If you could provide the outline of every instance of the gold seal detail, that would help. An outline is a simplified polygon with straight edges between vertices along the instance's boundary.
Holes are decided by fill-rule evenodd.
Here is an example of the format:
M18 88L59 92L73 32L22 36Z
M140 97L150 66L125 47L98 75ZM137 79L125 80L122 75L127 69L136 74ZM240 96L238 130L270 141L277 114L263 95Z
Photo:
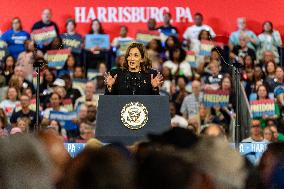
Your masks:
M141 103L139 102L130 102L123 107L121 111L121 120L124 126L130 129L135 130L136 130L140 129L145 126L148 120L148 112L147 108Z

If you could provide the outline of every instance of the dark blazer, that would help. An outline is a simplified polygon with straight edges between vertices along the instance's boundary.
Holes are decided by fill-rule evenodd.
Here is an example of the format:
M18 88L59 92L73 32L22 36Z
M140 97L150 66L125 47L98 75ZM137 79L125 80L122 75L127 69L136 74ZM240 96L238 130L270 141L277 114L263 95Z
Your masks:
M151 84L151 75L152 73L154 78L157 74L157 71L152 69L147 72L148 73L142 72L130 72L127 70L119 69L111 70L111 75L114 76L117 74L117 77L110 93L106 87L105 95L159 95L159 89L157 88L154 89Z

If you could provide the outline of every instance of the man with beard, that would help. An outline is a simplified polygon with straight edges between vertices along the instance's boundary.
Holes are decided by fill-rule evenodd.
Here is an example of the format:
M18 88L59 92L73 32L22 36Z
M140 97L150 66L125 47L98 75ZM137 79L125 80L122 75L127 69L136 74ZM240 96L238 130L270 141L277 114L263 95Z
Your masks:
M90 105L88 106L87 115L87 122L86 122L87 124L93 126L91 127L95 128L96 116L97 111L96 106L92 105Z

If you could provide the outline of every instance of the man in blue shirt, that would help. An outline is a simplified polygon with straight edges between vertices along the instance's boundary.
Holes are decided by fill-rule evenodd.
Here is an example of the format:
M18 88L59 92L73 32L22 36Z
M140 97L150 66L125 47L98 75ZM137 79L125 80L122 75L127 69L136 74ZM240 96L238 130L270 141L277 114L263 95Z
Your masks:
M239 45L239 40L240 36L245 37L248 42L248 47L254 50L255 50L257 45L258 45L258 39L254 32L251 32L253 31L247 29L246 20L245 18L238 18L237 20L238 30L234 32L232 32L229 38L229 45L230 49L233 49L234 46Z
M17 59L18 55L25 50L24 43L26 40L30 39L30 34L25 31L22 28L21 20L20 19L16 17L17 18L13 18L12 23L12 29L7 30L2 36L1 39L7 43L9 53L16 59Z

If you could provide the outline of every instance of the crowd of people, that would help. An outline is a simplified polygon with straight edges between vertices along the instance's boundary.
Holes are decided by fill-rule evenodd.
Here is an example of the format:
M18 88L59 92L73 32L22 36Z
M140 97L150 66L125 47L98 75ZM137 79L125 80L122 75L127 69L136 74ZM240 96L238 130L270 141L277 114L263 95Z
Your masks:
M282 45L281 36L270 21L263 22L263 31L258 35L247 28L245 17L237 19L237 30L231 33L228 44L221 44L214 40L216 36L213 28L203 23L203 15L199 13L194 14L194 24L188 27L183 34L171 24L171 14L165 11L162 26L157 26L155 19L149 19L144 31L159 32L160 38L154 37L145 44L147 55L151 61L151 67L161 73L163 82L158 91L160 95L168 96L170 102L171 130L160 135L149 135L149 139L126 147L120 144L105 145L96 139L96 114L100 95L110 92L104 81L106 73L123 66L127 58L124 53L118 53L121 41L135 40L134 36L128 36L126 24L120 27L119 35L112 40L111 49L86 48L83 36L76 32L76 22L71 18L66 21L64 33L60 33L57 25L52 19L51 9L44 9L40 20L33 25L30 33L23 30L20 17L13 18L10 29L2 33L0 44L8 53L1 61L0 78L1 95L0 110L0 168L0 188L75 188L122 189L139 188L143 189L162 188L224 189L253 188L283 188L283 169L284 157L283 153L284 129L284 71L280 64L280 49ZM227 141L232 141L231 125L235 121L236 97L229 62L241 63L241 79L248 101L272 99L275 105L275 114L254 117L250 125L250 136L242 141L251 143L258 142L270 143L258 166L254 167L229 146ZM63 67L59 69L42 66L40 88L40 131L35 127L36 123L35 101L36 85L33 64L39 60L45 60L48 50L68 49L71 51ZM206 90L222 90L229 94L229 105L208 107L204 102L203 96ZM53 25L57 35L52 41L38 45L33 36L33 31ZM63 142L87 143L85 150L72 160L64 147ZM52 119L52 112L75 113L74 118L66 125L59 119ZM106 34L99 20L95 19L90 24L90 34ZM70 44L72 40L79 43L79 50ZM35 136L28 133L36 133ZM95 73L91 72L95 68Z
M1 64L1 85L5 94L0 104L2 115L1 123L4 134L10 134L12 129L24 132L33 131L35 123L34 101L35 93L35 83L33 79L33 64L37 58L44 57L47 50L69 48L73 51L68 57L62 69L45 68L42 72L42 78L40 86L40 98L42 107L42 126L56 127L67 141L75 141L82 138L81 134L86 132L86 128L93 131L90 137L94 137L95 121L95 116L99 95L104 94L105 90L103 79L103 74L113 68L121 67L125 59L123 54L117 55L115 59L115 64L109 65L105 58L105 53L109 56L114 56L112 50L101 49L97 48L85 49L82 36L76 32L76 22L70 18L66 22L66 33L60 34L57 24L51 20L52 16L51 10L45 9L42 13L42 19L34 24L32 31L53 25L58 36L48 44L37 45L32 36L27 32L23 30L20 18L13 18L12 23L12 28L2 34L1 39L8 51L8 55L3 60ZM203 16L199 13L194 14L194 25L188 27L182 36L178 33L178 29L171 25L171 13L165 13L163 26L157 27L154 19L149 20L147 30L161 32L161 39L151 39L147 45L147 52L152 62L152 67L161 72L164 78L164 82L160 89L160 94L169 96L171 103L170 108L173 127L192 127L197 134L209 123L219 124L228 133L230 124L234 116L235 102L231 74L226 67L225 52L224 46L211 47L209 54L202 54L202 42L207 41L214 42L215 33L210 26L203 24ZM257 36L245 26L247 21L243 18L238 18L237 23L238 30L232 33L229 40L229 61L237 61L243 65L242 78L248 100L275 98L276 115L270 117L265 115L259 118L263 129L269 124L278 126L282 118L283 94L281 88L283 81L283 70L279 63L279 48L282 44L279 32L274 29L271 22L264 22L263 27L263 32ZM202 104L203 98L203 93L205 89L222 90L229 91L230 98L228 107L207 107ZM78 110L78 119L73 120L78 126L77 131L68 131L60 125L60 120L49 120L50 111L68 112ZM113 39L112 46L119 50L119 42L125 40L135 40L127 35L127 26L121 26L119 36ZM90 34L104 34L103 25L97 20L92 20ZM69 47L66 38L70 40L75 39L82 42L80 53ZM89 79L82 89L73 86L76 79ZM187 55L187 51L193 51L196 59L194 64L189 63ZM88 69L95 66L97 72L96 77L88 78ZM89 55L86 62L82 62L82 49ZM281 132L283 127L278 128Z
M72 159L64 146L62 137L54 130L43 130L35 135L23 134L14 135L10 137L0 138L0 144L1 149L0 158L1 173L0 186L4 189L16 189L20 188L39 189L82 189L163 189L280 189L284 187L283 177L284 171L283 167L284 159L283 142L270 143L263 155L258 166L254 166L230 146L226 139L225 135L218 125L211 125L199 137L191 130L177 127L158 135L149 135L147 140L141 141L129 146L115 143L105 145L94 138L88 141L84 149L76 157Z
M217 124L224 129L228 137L231 138L230 126L235 117L235 94L232 81L232 70L226 65L230 62L236 61L242 65L241 78L248 100L265 99L275 99L275 116L264 115L253 119L260 120L262 140L264 137L262 129L268 130L273 133L275 129L266 129L267 126L274 125L279 132L278 138L266 140L271 141L283 140L282 112L283 100L283 82L284 76L283 69L279 64L279 49L282 44L279 32L274 29L271 22L263 22L263 32L257 36L254 32L247 29L245 18L238 18L237 23L238 30L231 33L228 44L221 44L214 41L216 34L211 27L203 23L203 15L199 13L194 14L194 24L188 27L182 35L177 28L171 25L171 14L165 11L163 24L158 27L154 19L149 19L145 31L160 32L160 38L154 37L146 43L147 53L151 61L151 67L161 73L164 79L163 84L159 90L161 95L168 95L170 101L171 127L191 128L198 134L211 123ZM49 50L70 49L72 53L68 57L64 66L60 69L53 68L46 66L41 72L40 94L41 110L41 127L46 128L55 128L68 142L85 141L95 136L96 109L98 104L99 96L105 93L106 87L104 80L104 73L122 67L127 58L123 53L118 53L121 41L134 40L136 39L127 35L127 26L121 25L119 37L114 37L110 49L90 48L85 48L84 37L76 32L76 22L71 18L66 21L65 33L60 33L57 25L52 19L52 13L50 9L44 9L40 20L33 25L31 34L23 30L21 20L17 17L12 20L11 28L3 33L1 37L1 44L7 48L8 53L3 59L1 64L0 81L2 97L0 105L2 136L17 132L33 132L35 123L35 81L33 67L34 62L41 58L46 58L46 54ZM208 107L203 102L204 90L220 90L229 92L229 104L225 106L218 106ZM33 31L43 28L53 26L57 36L49 43L37 44L33 36ZM72 120L75 125L72 129L65 127L60 120L50 119L50 112L76 112L78 116ZM91 23L89 34L105 34L103 27L99 20L95 19ZM72 40L79 43L79 50L72 45ZM259 141L253 137L252 141ZM94 68L96 72L91 72Z

